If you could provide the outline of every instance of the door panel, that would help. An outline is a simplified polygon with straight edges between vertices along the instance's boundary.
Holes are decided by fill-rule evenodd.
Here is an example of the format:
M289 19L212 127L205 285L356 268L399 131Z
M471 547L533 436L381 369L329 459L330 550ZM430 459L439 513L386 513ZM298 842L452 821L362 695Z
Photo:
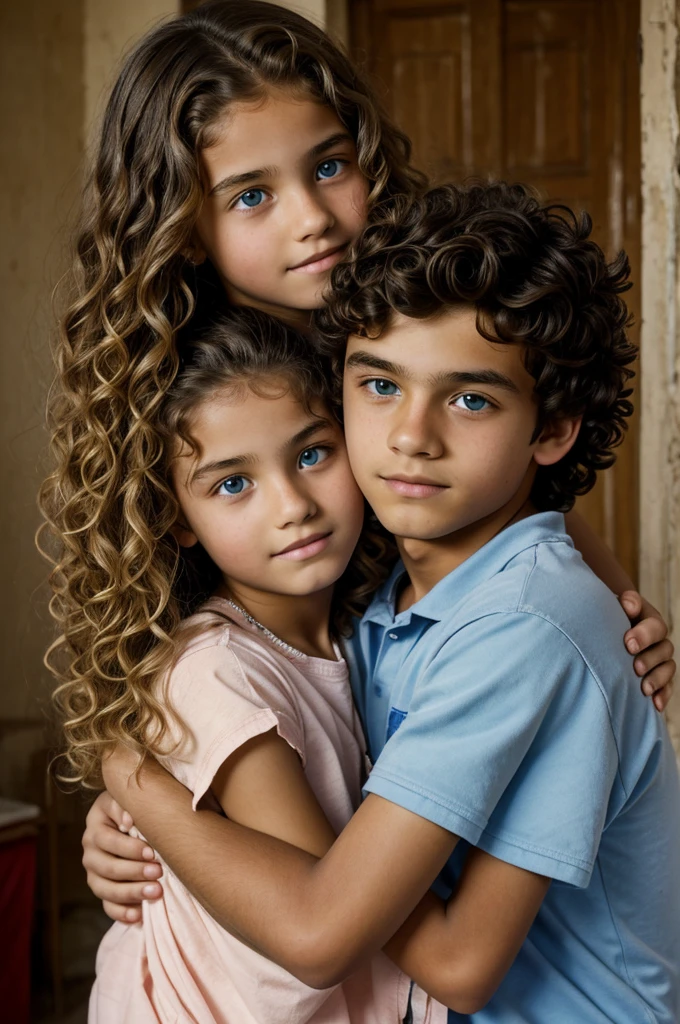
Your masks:
M531 182L546 197L591 213L595 238L611 256L624 246L630 257L635 281L639 276L640 141L638 44L639 12L637 0L389 0L351 0L350 9L353 53L377 82L389 112L414 141L414 162L428 171L434 181L459 180L474 174ZM614 469L604 473L592 493L577 502L577 507L612 548L634 579L637 571L637 428L633 421ZM639 317L638 289L628 294L631 312ZM637 341L636 326L630 334Z

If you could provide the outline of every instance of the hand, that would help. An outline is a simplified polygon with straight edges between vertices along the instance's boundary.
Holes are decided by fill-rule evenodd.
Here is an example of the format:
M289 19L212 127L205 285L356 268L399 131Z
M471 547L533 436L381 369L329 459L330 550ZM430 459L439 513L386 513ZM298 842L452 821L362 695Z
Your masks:
M95 895L103 901L104 910L111 919L128 923L141 921L141 904L143 900L156 899L162 895L162 888L157 880L162 874L161 865L154 860L154 851L143 841L126 834L133 825L132 818L105 790L98 796L87 815L85 832L83 836L83 865L86 871L88 885Z
M633 626L624 636L625 645L630 654L634 655L634 668L637 675L642 677L642 690L645 695L651 696L658 711L664 711L671 697L676 666L673 659L674 647L668 637L668 627L657 609L635 591L626 591L620 595L620 601Z

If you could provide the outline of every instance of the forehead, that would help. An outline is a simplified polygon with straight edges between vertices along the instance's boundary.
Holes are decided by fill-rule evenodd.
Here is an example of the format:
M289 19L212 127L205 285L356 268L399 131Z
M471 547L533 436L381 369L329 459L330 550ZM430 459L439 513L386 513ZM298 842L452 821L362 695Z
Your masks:
M510 376L516 383L527 385L532 389L534 382L524 367L522 346L489 341L477 330L477 310L471 306L462 306L447 310L429 319L415 319L396 313L380 336L373 339L353 335L348 339L347 356L359 351L404 367L413 378L424 379L436 374L493 369Z
M214 143L202 151L201 158L209 177L214 172L242 173L257 168L263 168L298 159L314 146L333 134L346 131L335 112L324 103L303 94L268 92L265 96L253 101L232 104L213 130Z
M234 457L245 452L262 454L279 449L284 442L316 418L331 417L321 401L305 406L285 378L272 378L255 382L255 389L245 382L219 390L201 402L190 418L190 434L197 444L201 456L215 455L224 458ZM184 457L192 457L186 451Z

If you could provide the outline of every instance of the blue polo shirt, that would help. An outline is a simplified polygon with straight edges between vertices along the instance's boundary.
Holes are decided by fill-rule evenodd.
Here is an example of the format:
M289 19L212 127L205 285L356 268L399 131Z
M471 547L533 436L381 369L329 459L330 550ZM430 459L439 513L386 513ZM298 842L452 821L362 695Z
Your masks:
M375 766L364 788L442 826L462 839L438 882L439 892L450 894L470 843L500 859L553 879L539 914L506 978L485 1009L470 1017L451 1012L449 1021L483 1024L671 1024L680 1019L680 791L674 755L662 718L643 695L621 638L629 624L615 597L587 568L567 536L562 515L542 512L504 530L406 611L395 615L395 598L404 569L399 566L371 603L348 650L355 692Z

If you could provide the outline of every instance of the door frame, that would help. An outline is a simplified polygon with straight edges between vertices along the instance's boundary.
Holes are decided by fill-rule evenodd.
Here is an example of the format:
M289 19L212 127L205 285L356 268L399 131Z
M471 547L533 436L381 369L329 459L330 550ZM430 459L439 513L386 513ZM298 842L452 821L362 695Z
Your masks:
M680 399L677 382L680 365L678 350L678 327L680 320L680 178L677 165L680 142L678 84L680 69L678 25L675 0L641 0L642 277L641 281L642 315L640 348L642 369L640 393L640 484L639 507L640 531L640 588L659 609L672 629L680 620ZM676 747L680 753L680 698L675 694L668 716Z

